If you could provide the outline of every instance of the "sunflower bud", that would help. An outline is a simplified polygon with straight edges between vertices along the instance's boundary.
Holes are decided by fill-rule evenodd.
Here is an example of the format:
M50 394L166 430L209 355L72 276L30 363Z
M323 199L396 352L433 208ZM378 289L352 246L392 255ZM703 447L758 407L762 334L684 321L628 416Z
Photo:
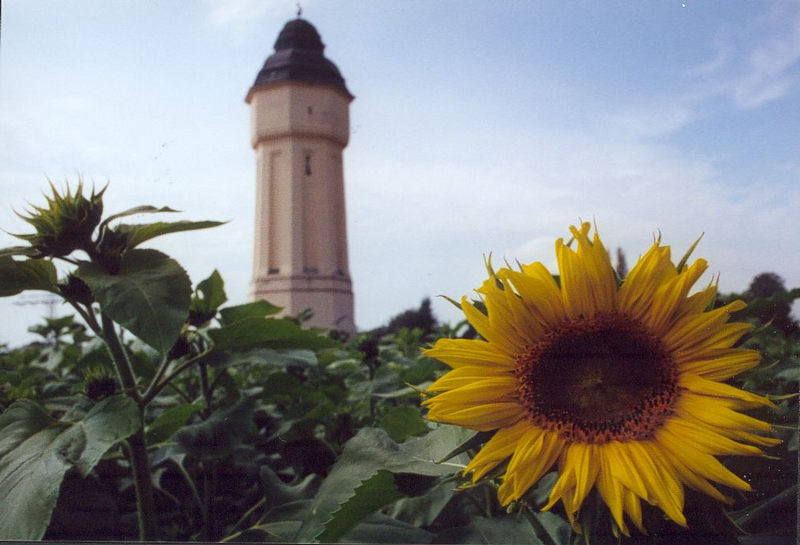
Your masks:
M117 381L106 368L98 366L93 366L83 371L84 377L86 384L86 396L95 401L99 401L105 398L116 394L118 390Z
M33 206L28 216L17 215L35 228L36 233L16 236L29 242L35 251L37 257L52 257L68 255L76 250L88 248L91 243L91 236L100 221L103 210L102 196L106 188L95 194L94 189L88 198L83 195L82 182L79 182L74 195L67 186L65 194L60 194L54 186L50 184L53 193L52 197L46 197L48 207Z
M128 248L129 240L127 235L123 232L119 232L105 225L101 228L96 246L95 257L110 273L115 274L119 271L121 259L123 255Z
M91 305L94 301L91 291L88 285L76 276L69 274L67 277L65 282L57 284L59 291L66 299L87 305Z

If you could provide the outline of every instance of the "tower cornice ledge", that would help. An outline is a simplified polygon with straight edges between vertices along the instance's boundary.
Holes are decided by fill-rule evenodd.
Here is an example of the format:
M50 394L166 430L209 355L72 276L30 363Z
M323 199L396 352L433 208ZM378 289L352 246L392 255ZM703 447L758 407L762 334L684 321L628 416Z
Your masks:
M346 146L349 140L344 140L340 137L327 134L320 134L319 132L309 131L285 130L287 131L277 131L273 133L262 132L255 137L251 139L251 145L255 150L260 143L290 138L320 138L342 146Z
M285 86L315 88L326 88L334 91L339 95L351 102L355 99L355 96L338 86L330 84L310 82L299 80L290 80L278 80L266 83L254 84L248 91L245 98L246 104L251 104L254 96L259 91L275 89Z

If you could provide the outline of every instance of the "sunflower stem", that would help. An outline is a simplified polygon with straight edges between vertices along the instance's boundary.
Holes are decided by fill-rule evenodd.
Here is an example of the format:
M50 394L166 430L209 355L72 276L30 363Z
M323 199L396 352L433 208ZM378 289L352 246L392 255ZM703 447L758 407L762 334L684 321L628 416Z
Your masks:
M101 317L103 338L113 359L118 376L126 394L136 402L139 408L139 427L135 433L127 439L128 451L136 497L139 527L139 539L144 542L158 539L157 518L154 499L144 426L144 412L146 405L142 400L136 388L136 379L124 348L115 330L114 322L102 312Z
M529 506L525 505L524 510L529 523L533 529L536 536L544 545L557 545L536 515Z

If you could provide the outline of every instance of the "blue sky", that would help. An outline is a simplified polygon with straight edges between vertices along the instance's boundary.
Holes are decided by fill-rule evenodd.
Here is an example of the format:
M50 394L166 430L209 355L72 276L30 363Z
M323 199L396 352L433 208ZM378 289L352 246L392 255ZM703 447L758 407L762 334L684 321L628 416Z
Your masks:
M351 142L344 155L351 266L359 328L373 328L427 296L469 294L484 277L483 255L554 265L553 242L580 218L595 220L608 247L623 247L631 265L659 231L678 257L702 233L706 233L696 255L707 258L724 291L743 291L757 272L776 271L791 286L800 286L800 248L797 225L800 198L800 1L505 1L303 1L304 17L314 24L356 98L351 107ZM284 23L295 16L296 2L280 0L159 1L72 1L6 0L2 5L0 71L0 228L23 233L27 228L12 212L41 202L47 179L111 182L105 203L111 213L138 204L169 205L184 211L178 218L232 220L216 230L167 236L152 244L182 262L196 283L217 267L225 279L231 303L245 302L251 270L255 157L249 145L247 92ZM37 295L0 301L1 322L0 342L20 343L46 307L13 304L38 300ZM441 299L434 299L434 310L443 320L455 322L459 314ZM0 246L15 244L15 239L0 231Z

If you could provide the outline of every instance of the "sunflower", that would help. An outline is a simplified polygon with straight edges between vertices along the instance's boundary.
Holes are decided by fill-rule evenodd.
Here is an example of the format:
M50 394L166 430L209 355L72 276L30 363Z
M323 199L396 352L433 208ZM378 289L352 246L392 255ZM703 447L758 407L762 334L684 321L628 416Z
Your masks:
M643 533L641 499L659 508L674 522L685 527L684 485L730 505L731 501L713 483L739 490L751 490L749 485L716 460L718 455L764 455L761 449L781 442L761 434L773 432L770 425L738 411L762 406L775 407L768 399L722 382L760 363L758 351L732 347L752 326L742 323L727 323L731 313L746 307L740 300L709 311L716 294L715 282L691 295L690 290L708 266L702 258L687 266L688 254L677 266L671 261L670 248L657 240L622 282L618 282L604 246L596 233L590 238L590 225L570 228L572 239L555 241L559 275L556 280L540 262L492 271L479 290L483 308L462 297L461 308L482 339L441 339L424 354L439 359L452 368L428 388L430 396L424 401L429 419L495 433L465 468L475 482L507 460L497 498L503 506L520 499L542 476L556 466L559 474L544 510L561 501L575 531L580 532L577 515L590 490L596 489L622 533L630 535L625 516Z

